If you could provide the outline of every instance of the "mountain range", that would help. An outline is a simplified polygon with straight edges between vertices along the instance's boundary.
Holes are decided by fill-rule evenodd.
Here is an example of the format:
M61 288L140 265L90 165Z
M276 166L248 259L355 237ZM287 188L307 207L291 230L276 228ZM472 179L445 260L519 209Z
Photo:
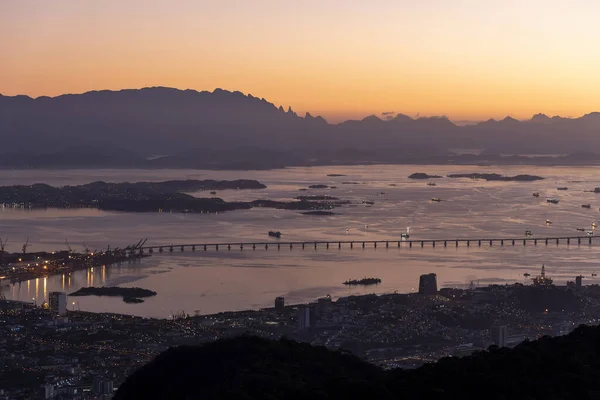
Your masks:
M582 151L600 153L600 113L591 113L578 118L549 117L542 114L534 115L530 120L520 121L509 117L459 127L445 117L412 118L401 114L387 115L383 119L373 115L332 125L321 117L307 113L301 118L290 108L278 107L263 98L217 89L212 92L153 87L115 91L96 91L52 97L0 96L0 152L3 156L2 166L23 160L23 155L50 155L80 158L82 163L91 161L85 151L91 152L104 162L135 163L145 162L160 167L165 161L148 160L149 156L170 156L170 163L175 156L182 163L195 164L198 158L218 164L224 160L242 167L263 162L267 168L274 164L295 165L316 162L413 162L439 157L447 157L451 149L483 149L485 154L563 154Z

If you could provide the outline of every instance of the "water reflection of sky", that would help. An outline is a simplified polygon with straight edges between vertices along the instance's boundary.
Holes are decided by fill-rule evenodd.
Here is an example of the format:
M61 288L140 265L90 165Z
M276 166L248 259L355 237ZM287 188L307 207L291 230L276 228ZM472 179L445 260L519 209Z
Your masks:
M412 238L521 237L526 228L541 236L577 235L576 227L589 228L599 215L600 195L583 192L600 185L595 168L467 167L445 166L357 166L306 168L255 172L170 170L166 171L108 170L86 171L3 171L0 180L1 185L43 182L55 185L88 183L95 180L124 181L183 179L257 179L269 186L265 190L217 192L217 196L230 200L247 200L265 198L288 200L300 194L326 194L353 201L357 206L339 208L340 215L329 217L304 216L294 211L259 209L208 215L110 213L90 209L72 210L0 210L0 235L9 237L8 251L18 251L26 238L30 236L31 251L64 249L66 238L74 248L83 249L83 242L91 249L124 246L147 236L149 244L190 243L265 240L268 229L281 230L284 240L397 240L400 233L410 226ZM353 249L258 250L157 254L139 264L114 266L29 281L3 289L8 297L31 301L47 299L47 292L56 289L72 292L83 286L104 285L139 286L157 291L159 295L141 304L125 304L120 299L78 297L75 306L86 310L123 312L152 316L167 316L178 310L206 313L270 305L275 296L284 295L289 302L303 302L323 295L342 296L350 294L414 290L420 273L435 272L441 284L452 285L482 284L524 281L523 272L535 274L543 262L547 265L548 273L561 283L581 273L588 284L597 280L590 275L599 268L597 247L570 245L506 246L458 248L449 243L448 247ZM406 176L418 171L442 175L465 172L529 173L544 176L547 180L531 183L491 182L444 178L436 181L438 186L427 186L425 181L410 181ZM380 286L366 288L348 288L340 284L347 279L374 275L384 280ZM297 190L318 183L338 187L334 189ZM560 198L559 205L546 204L545 197ZM441 203L430 203L431 196L443 198ZM357 181L359 185L343 185L343 181ZM558 186L569 186L569 191L556 191ZM332 173L343 173L344 177L327 177ZM374 205L367 207L362 200L374 201ZM545 219L552 219L553 225L546 226ZM539 199L532 196L534 191L541 193ZM592 209L581 208L588 203Z

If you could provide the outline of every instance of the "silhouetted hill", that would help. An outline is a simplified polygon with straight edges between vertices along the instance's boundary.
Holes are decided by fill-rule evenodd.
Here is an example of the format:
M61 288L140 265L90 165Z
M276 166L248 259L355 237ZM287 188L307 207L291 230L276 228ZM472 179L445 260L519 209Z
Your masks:
M106 153L128 151L142 158L158 154L184 158L185 164L206 166L206 161L192 162L189 158L219 157L218 164L236 161L239 154L246 154L240 166L258 163L273 159L259 152L268 150L277 156L271 166L328 163L443 161L450 148L475 148L510 154L534 153L559 154L583 150L600 153L600 113L592 113L579 118L548 117L540 114L525 122L508 117L500 121L491 120L473 125L457 126L445 117L411 118L403 114L387 115L384 120L373 115L358 121L348 121L335 125L308 113L302 118L290 108L277 107L263 98L217 89L212 92L153 87L136 90L94 91L81 94L33 98L22 96L9 97L0 95L0 153L8 155L2 165L42 163L31 159L45 153L52 159L53 154L63 155L68 149L87 148L101 149ZM83 161L90 159L98 164L141 164L142 160L122 158L118 154L100 155L96 149L91 158L82 155ZM70 158L57 164L77 164L81 161ZM352 153L357 151L362 152L359 159Z
M581 326L566 336L553 338L547 337L531 342L526 342L512 349L492 347L488 350L463 358L445 358L434 364L429 364L415 370L400 370L384 371L351 355L286 340L274 341L248 337L218 341L198 347L182 347L168 350L128 377L118 390L114 400L157 399L316 399L499 399L600 399L600 328Z

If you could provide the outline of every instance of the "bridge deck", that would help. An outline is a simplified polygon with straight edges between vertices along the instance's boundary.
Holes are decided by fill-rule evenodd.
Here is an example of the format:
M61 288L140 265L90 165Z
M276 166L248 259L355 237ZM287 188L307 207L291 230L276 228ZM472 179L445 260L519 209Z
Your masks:
M132 251L169 251L191 249L216 249L223 248L230 249L234 247L242 248L271 247L279 248L284 247L292 248L297 247L304 248L308 246L315 247L352 247L356 246L363 247L394 246L401 247L406 246L411 247L415 245L423 247L427 244L443 246L465 244L469 246L473 244L479 246L486 245L491 246L495 244L500 246L532 243L535 245L540 244L562 243L571 244L572 241L578 244L586 243L590 245L600 237L592 236L561 236L559 237L537 237L477 238L432 239L386 240L327 240L305 241L282 241L277 239L252 242L224 242L202 243L190 243L146 246L136 248Z

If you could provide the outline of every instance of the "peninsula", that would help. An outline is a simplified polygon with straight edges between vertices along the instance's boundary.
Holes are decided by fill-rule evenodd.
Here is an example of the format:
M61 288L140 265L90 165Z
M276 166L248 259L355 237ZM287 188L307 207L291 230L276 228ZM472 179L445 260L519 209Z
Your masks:
M545 178L539 176L533 175L528 175L524 174L513 176L504 176L499 174L493 173L470 173L466 174L450 174L446 176L449 178L459 178L482 179L488 181L509 181L528 182L542 180Z
M261 207L294 210L315 210L328 209L347 203L342 201L309 201L304 199L289 202L268 200L256 200L248 202L227 202L218 197L200 198L188 193L205 190L246 189L261 189L267 187L261 183L253 180L221 181L187 181L120 183L94 182L86 185L55 187L44 184L36 184L29 186L0 186L0 204L10 207L23 208L95 208L108 211L135 212L166 212L205 213L220 212Z
M363 278L359 280L354 279L345 281L344 284L347 285L351 286L355 285L361 285L365 286L370 285L376 285L381 283L381 279L377 278Z

